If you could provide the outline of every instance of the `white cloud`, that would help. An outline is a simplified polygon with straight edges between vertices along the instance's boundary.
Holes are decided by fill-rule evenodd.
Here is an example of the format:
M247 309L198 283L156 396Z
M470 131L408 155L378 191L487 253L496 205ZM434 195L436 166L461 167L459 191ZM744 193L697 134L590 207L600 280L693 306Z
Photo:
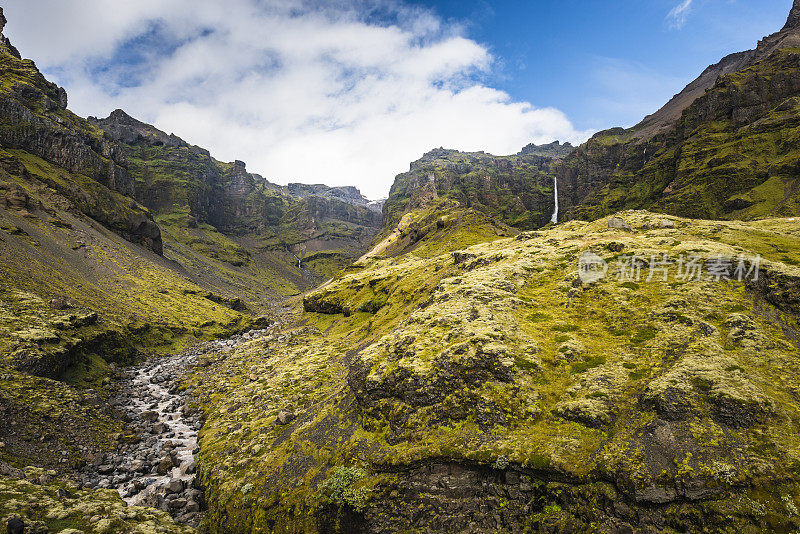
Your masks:
M680 4L676 5L668 14L667 17L670 27L674 29L680 29L684 26L691 11L693 0L683 0Z
M429 11L390 0L241 0L222 2L209 0L11 0L3 3L9 24L5 32L25 55L34 57L49 77L68 88L71 109L82 115L104 116L117 107L208 149L220 160L245 159L249 169L279 183L297 181L359 186L371 198L386 195L395 175L408 169L408 163L435 146L513 154L528 142L581 141L588 133L576 131L561 111L510 100L509 95L480 82L491 70L494 59L485 47L464 37L460 27L446 24Z

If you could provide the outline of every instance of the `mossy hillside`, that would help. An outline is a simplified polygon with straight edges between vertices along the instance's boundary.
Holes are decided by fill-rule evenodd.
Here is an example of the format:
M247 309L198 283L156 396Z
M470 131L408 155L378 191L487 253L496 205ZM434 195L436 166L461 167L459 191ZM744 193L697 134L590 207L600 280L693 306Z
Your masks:
M0 375L12 377L1 380L4 400L0 438L7 446L1 451L5 461L18 465L34 463L65 469L85 459L87 454L115 446L113 436L120 431L119 422L107 410L106 398L113 393L112 381L116 366L126 365L153 353L172 353L199 341L230 335L253 324L254 316L267 310L265 300L272 297L256 277L231 270L211 271L212 262L197 254L195 265L203 275L191 275L182 266L127 241L85 215L54 183L62 180L79 192L80 179L35 157L14 152L26 165L26 173L3 174L0 188L25 204L5 205L0 212ZM237 302L238 287L248 287L263 294L247 302L248 312ZM117 211L139 209L129 198ZM118 194L105 190L111 202L119 201ZM103 187L86 178L86 188Z
M517 230L488 217L483 213L470 208L464 208L459 202L444 198L435 198L428 201L424 207L405 213L396 226L386 226L376 240L376 245L362 258L390 258L410 254L422 258L431 258L451 251L463 249L468 246L518 234ZM360 261L351 267L358 268Z
M43 469L27 468L23 479L0 477L0 517L5 518L12 516L21 518L29 525L43 526L51 532L75 534L106 533L154 534L161 533L188 534L196 530L176 524L166 512L140 507L128 507L115 490L80 490L75 487L56 481ZM48 480L44 484L40 482L40 476Z
M2 440L4 445L0 449L0 460L18 468L34 463L41 466L50 466L62 471L82 466L86 453L115 446L115 436L122 432L122 424L105 410L103 396L92 390L77 389L63 382L3 369L0 372L0 398L3 408L0 418L3 425Z
M405 212L422 207L430 193L457 201L465 208L472 208L505 224L524 230L537 228L545 225L549 220L553 210L553 177L547 173L552 158L530 155L494 156L484 153L465 153L452 150L439 149L428 153L419 161L412 163L410 171L397 177L384 206L385 226L390 228L397 224Z
M795 173L798 156L798 95L800 88L796 73L800 71L800 51L790 48L780 50L742 71L720 77L716 85L686 109L673 129L649 139L638 138L636 129L601 132L565 159L555 170L562 187L565 217L592 219L602 217L623 209L642 208L688 217L732 219L750 219L768 216L797 215Z
M3 163L4 181L14 182L22 186L32 187L29 194L34 194L43 187L57 193L65 200L60 207L66 210L77 210L99 222L128 240L141 244L157 252L161 251L162 241L159 229L153 221L148 210L129 198L111 189L84 175L72 173L37 156L21 150L0 150L0 157Z
M654 214L632 211L623 215L634 231L609 230L607 220L571 224L481 244L425 260L412 254L395 258L365 257L357 267L306 298L308 309L294 326L229 353L208 355L211 366L192 381L209 417L202 433L200 471L208 489L212 526L240 531L311 531L337 524L322 491L338 465L366 470L356 486L370 494L363 513L340 507L339 520L393 529L411 528L416 517L459 516L445 489L442 500L428 501L405 489L424 482L416 465L439 465L488 475L494 485L505 468L521 477L499 478L509 494L535 497L533 509L487 496L513 522L538 530L554 521L568 529L597 529L611 519L662 531L789 530L796 528L797 470L800 448L796 395L799 367L795 336L797 316L789 291L800 270L778 258L797 258L796 224L787 220L746 223L673 220L670 228ZM762 252L767 288L731 281L646 281L617 281L613 276L593 285L582 285L576 273L578 256L589 248L613 263L623 254L696 254L706 258ZM299 418L287 427L273 423L279 409L292 409ZM632 514L612 511L604 503L624 503Z
M202 223L192 227L188 227L184 219L169 216L157 217L165 236L165 257L176 261L185 268L188 276L201 286L215 288L219 292L240 298L254 314L268 313L276 299L301 293L312 283L297 267L296 259L290 254L275 252L265 245L262 238L251 236L228 236L219 232L213 227Z

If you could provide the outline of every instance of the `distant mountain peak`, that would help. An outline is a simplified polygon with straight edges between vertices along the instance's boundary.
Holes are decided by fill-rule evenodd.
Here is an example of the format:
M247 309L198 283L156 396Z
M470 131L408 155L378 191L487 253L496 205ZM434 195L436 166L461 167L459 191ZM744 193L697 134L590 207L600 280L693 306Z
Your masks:
M794 0L793 5L789 14L786 24L783 29L783 31L800 27L800 0Z

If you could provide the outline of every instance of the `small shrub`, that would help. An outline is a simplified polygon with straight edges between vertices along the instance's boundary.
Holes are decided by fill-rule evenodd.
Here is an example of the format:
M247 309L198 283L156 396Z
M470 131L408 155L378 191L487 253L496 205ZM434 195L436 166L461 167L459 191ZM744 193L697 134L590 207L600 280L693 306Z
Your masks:
M572 364L572 373L581 373L586 371L592 368L600 366L606 363L606 358L601 356L599 357L593 357L586 360L585 361Z
M545 313L537 312L533 312L527 316L527 319L532 322L537 323L549 321L553 318Z
M366 476L366 472L362 468L338 466L334 468L331 475L319 485L318 492L322 500L336 505L340 507L349 506L358 512L362 512L366 507L369 496L369 492L367 488L355 486Z
M499 456L494 463L493 466L494 469L503 470L507 469L509 465L509 461L507 457L505 456Z

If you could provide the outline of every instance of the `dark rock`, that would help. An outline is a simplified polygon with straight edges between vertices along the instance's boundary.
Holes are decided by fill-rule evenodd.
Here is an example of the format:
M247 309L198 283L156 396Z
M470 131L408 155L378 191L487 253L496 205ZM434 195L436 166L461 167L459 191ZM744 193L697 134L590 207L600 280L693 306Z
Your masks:
M180 493L184 491L185 486L183 481L179 479L173 479L164 486L166 491L171 494L176 494Z

